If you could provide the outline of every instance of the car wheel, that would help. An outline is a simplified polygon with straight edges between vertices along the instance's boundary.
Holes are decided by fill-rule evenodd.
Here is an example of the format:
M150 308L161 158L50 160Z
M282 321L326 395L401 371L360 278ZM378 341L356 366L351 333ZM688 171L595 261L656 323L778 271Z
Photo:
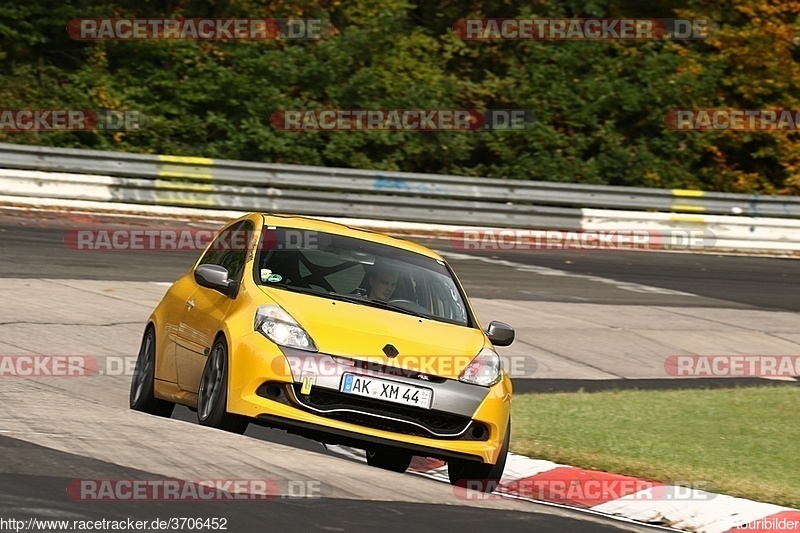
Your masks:
M228 389L228 352L225 340L221 338L216 341L206 362L202 376L198 394L197 413L198 424L234 433L243 434L248 427L249 423L246 418L236 415L229 414L226 410Z
M163 417L170 417L175 407L175 403L155 398L154 393L155 353L155 332L153 327L148 327L143 337L131 382L129 404L131 409Z
M367 450L366 455L367 463L371 466L400 473L404 473L408 468L412 460L412 455L388 450L378 449L376 450Z
M510 429L511 425L509 420L506 435L496 464L491 464L462 460L452 460L448 462L448 475L451 484L458 487L490 493L498 488L504 470L510 441Z

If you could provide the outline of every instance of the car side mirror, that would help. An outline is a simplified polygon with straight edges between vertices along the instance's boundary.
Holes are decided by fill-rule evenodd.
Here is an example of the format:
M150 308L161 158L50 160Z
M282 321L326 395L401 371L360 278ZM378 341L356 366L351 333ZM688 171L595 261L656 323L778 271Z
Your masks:
M236 283L229 279L229 273L224 267L217 265L206 264L198 266L195 270L194 277L196 282L201 286L216 290L231 297L236 288Z
M488 326L486 333L493 345L498 346L508 346L512 344L515 338L515 331L511 326L505 323L497 321L492 321Z

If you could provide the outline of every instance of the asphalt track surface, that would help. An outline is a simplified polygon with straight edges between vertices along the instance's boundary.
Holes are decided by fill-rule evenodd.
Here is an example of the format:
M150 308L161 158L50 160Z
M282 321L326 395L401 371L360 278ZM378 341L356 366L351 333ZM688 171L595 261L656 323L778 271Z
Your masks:
M577 274L594 276L695 294L713 300L726 307L744 306L765 309L800 310L800 261L791 258L753 257L728 255L638 251L494 251L474 253L480 257L557 269ZM553 295L537 294L525 286L525 278L506 278L500 281L484 268L464 264L468 261L452 261L468 290L487 298L499 296L505 298L566 301L569 291ZM600 293L594 300L598 303L626 303L611 294ZM452 245L446 240L424 242L440 250L448 250Z
M800 311L800 261L784 258L632 251L483 251L472 253L472 260L448 258L470 297L569 302L581 301L608 304L668 305L689 305L689 301L668 293L674 291L700 295L703 306L716 307ZM84 251L68 249L64 241L67 231L81 229L144 228L182 229L190 226L176 222L139 219L128 221L106 217L91 218L82 215L5 213L0 213L0 277L172 282L191 268L199 253L191 251ZM589 292L583 287L576 293L575 277L553 276L541 282L525 272L510 268L500 268L502 261L562 271L582 276L593 276L666 289L662 292L639 293L619 290L611 284L595 284ZM440 251L466 255L445 239L412 239ZM216 226L203 225L194 227L212 228ZM690 304L698 305L696 297Z
M412 528L421 531L526 531L555 532L579 530L600 533L620 531L618 525L575 521L566 517L524 512L405 502L375 501L329 498L280 498L256 501L205 501L201 502L147 501L88 502L71 499L66 489L73 479L152 480L164 477L102 461L50 449L16 439L0 436L0 453L4 459L0 468L0 519L26 519L84 521L167 520L171 518L225 518L228 532L280 531L401 531Z
M149 438L140 461L130 458L130 452L120 450L129 466L93 458L103 456L103 451L75 454L32 443L31 439L50 443L48 434L34 433L25 438L12 438L19 430L0 429L0 519L101 520L147 520L186 517L202 518L226 517L229 531L405 531L411 529L423 531L591 531L644 531L652 528L587 515L576 511L554 509L531 503L513 502L502 508L472 503L447 504L382 498L380 490L371 489L368 499L343 498L328 496L313 498L279 498L271 501L167 502L163 501L131 502L87 502L72 499L65 488L75 479L154 479L163 478L145 457L156 457L160 446L170 446ZM79 218L69 219L16 215L0 217L0 278L28 278L170 282L183 273L194 263L197 253L137 252L86 253L68 249L64 243L65 230L106 223ZM285 446L321 458L310 462L320 461L333 454L316 442L251 424L245 436ZM397 483L414 487L418 482L439 483L414 477L400 478L395 474L369 469L369 487L382 486L387 495L393 494ZM93 434L91 426L76 423L74 431L60 434L65 442L83 438L79 434ZM179 406L173 415L174 423L196 423L195 413ZM226 450L209 444L207 460L211 466ZM99 433L97 443L117 446L111 441L129 438L124 433L109 441ZM25 421L24 410L0 417ZM111 417L98 415L112 429L116 423ZM14 386L0 392L14 399ZM29 397L28 401L43 409L42 401ZM59 423L68 429L71 421L61 418ZM133 442L144 441L143 437L131 435ZM479 278L475 287L467 290L481 291ZM116 457L115 452L106 449L105 456ZM90 412L81 412L81 416L91 417ZM354 471L365 466L353 464Z

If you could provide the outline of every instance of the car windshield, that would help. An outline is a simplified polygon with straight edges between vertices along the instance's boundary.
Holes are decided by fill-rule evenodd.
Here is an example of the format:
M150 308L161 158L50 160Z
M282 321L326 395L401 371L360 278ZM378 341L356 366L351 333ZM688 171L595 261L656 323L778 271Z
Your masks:
M256 282L272 288L308 293L324 297L339 299L450 323L468 326L473 326L462 294L444 262L405 250L360 239L317 231L265 226L258 258L254 265Z

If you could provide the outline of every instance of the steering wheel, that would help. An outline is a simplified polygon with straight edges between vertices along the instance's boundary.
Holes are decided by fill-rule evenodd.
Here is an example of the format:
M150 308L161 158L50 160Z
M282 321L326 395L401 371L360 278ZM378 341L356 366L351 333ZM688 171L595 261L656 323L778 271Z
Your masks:
M410 311L422 312L420 313L428 314L429 310L424 307L417 302L409 299L398 298L396 299L391 299L387 302L390 304L407 309Z
M397 299L392 299L388 300L388 303L396 305L401 303L410 304L417 306L419 306L420 305L416 302L408 299L396 298Z

